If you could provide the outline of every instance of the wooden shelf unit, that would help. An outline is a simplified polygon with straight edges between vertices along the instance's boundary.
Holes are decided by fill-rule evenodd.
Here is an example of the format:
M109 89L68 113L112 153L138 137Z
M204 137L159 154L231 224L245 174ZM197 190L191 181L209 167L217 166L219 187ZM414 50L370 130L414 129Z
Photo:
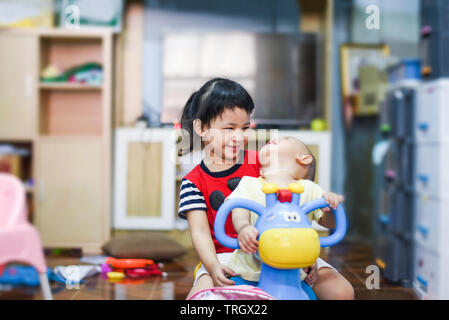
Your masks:
M32 146L32 178L35 183L33 187L27 188L27 193L35 210L32 221L40 232L44 247L52 248L82 248L85 253L100 253L102 245L110 238L111 201L112 97L112 33L106 30L94 29L67 30L61 29L44 29L22 30L0 30L0 47L9 49L0 51L0 66L4 72L0 76L0 141L18 141L28 143ZM40 73L49 64L56 64L62 71L88 62L96 62L102 65L105 80L98 86L78 83L44 82L40 81Z

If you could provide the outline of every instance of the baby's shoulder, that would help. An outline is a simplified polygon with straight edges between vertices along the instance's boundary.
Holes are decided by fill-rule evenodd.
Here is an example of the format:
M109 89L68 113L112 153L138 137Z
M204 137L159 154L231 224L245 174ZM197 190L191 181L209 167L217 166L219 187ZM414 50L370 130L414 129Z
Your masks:
M260 177L244 176L240 179L239 186L241 185L244 186L261 186L262 184Z
M314 182L310 180L305 179L301 179L297 181L300 182L304 187L307 186L317 186L319 185Z
M245 195L255 193L253 192L257 192L262 189L262 184L259 178L254 177L250 176L242 176L236 188L232 192L235 196L236 194L240 195L245 194Z
M302 179L299 180L299 182L303 185L304 189L305 192L313 190L318 190L322 192L322 188L316 183L310 180Z

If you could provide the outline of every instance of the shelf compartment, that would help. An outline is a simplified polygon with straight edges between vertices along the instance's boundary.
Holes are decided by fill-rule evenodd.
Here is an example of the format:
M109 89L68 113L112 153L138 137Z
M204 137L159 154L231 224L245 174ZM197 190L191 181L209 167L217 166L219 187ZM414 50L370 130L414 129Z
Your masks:
M41 43L40 72L48 65L51 64L57 66L62 71L64 71L75 66L81 65L87 62L96 62L102 64L102 42L101 38L86 38L82 39L76 38L65 38L43 37L40 39Z
M40 93L40 135L102 135L102 92L93 90L82 91L62 89L60 90L42 90Z

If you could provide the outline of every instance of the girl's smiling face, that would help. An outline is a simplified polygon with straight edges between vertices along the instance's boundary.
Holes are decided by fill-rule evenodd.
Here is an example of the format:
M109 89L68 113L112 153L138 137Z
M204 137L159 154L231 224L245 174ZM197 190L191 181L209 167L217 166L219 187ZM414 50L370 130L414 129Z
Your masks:
M246 132L250 125L250 115L243 109L236 106L232 109L225 109L222 114L211 121L209 126L203 126L197 122L195 129L202 138L205 144L206 154L214 158L214 162L222 160L222 164L231 164L235 163L236 158L247 142L247 134Z

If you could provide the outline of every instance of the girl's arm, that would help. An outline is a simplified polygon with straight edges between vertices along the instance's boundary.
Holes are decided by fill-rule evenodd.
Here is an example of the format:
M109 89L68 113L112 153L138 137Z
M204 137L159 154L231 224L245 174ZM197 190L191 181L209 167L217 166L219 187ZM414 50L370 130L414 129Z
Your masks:
M200 210L191 210L187 214L188 223L194 249L205 268L210 272L216 264L220 263L217 258L214 244L211 235L208 222L207 217L204 211Z
M187 213L187 215L193 246L200 260L212 278L213 282L216 286L223 286L234 285L235 282L227 278L226 274L233 276L237 276L233 270L221 264L218 260L216 253L214 244L211 235L207 218L204 211L200 210L192 210Z

